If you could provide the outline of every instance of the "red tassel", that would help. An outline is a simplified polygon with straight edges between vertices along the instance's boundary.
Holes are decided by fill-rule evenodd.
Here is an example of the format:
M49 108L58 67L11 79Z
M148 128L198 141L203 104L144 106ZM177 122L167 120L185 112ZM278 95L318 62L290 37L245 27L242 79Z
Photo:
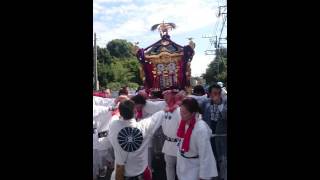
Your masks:
M144 172L143 177L144 175L144 180L152 180L152 175L151 171L149 167L147 167Z

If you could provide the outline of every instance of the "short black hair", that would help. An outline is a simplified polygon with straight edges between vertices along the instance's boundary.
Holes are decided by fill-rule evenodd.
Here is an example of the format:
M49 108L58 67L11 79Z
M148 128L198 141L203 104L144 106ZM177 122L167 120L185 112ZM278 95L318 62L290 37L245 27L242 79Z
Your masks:
M152 91L151 93L154 99L155 98L163 99L163 96L161 91Z
M118 94L119 96L122 95L128 95L128 91L125 89L120 89Z
M192 113L196 112L201 113L201 110L199 105L196 99L189 97L187 98L185 98L182 102L181 106L184 106L188 111Z
M145 105L146 103L146 99L141 95L139 94L134 96L130 99L136 104L140 104Z
M217 85L219 84L214 84L210 86L209 89L208 93L209 95L212 91L212 89L218 89L221 94L221 86Z
M120 115L126 120L132 119L134 116L134 102L130 100L126 100L126 101L120 103L119 107Z
M205 95L205 90L203 86L202 85L198 85L193 88L193 93L197 95Z

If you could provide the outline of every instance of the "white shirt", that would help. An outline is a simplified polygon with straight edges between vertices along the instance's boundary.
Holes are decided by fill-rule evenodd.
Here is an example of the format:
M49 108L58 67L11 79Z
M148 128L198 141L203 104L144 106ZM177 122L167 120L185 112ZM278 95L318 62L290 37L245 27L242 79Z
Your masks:
M95 130L93 136L93 147L94 149L98 149L98 133L101 126L105 120L107 120L109 112L111 116L111 114L108 107L103 106L99 106L93 105L93 123Z
M96 124L94 120L93 122L93 131L94 129L93 136L93 149L98 149L98 137L96 128Z
M153 101L147 100L145 105L142 110L142 117L145 118L152 116L153 114L161 110L165 110L164 109L166 106L166 102L164 101Z
M121 120L113 121L110 125L110 129L108 139L112 145L114 149L115 155L115 164L121 165L125 165L125 176L135 176L139 175L144 172L148 164L148 145L151 138L156 130L161 125L164 113L163 111L159 111L152 116L148 118L142 120L137 123L135 119L127 120L119 119Z
M94 96L93 97L93 103L94 105L105 106L110 106L114 105L115 98L105 98Z
M163 132L167 137L174 138L178 138L177 135L177 129L178 129L181 118L180 111L180 106L171 113L169 112L166 113L165 111L164 120L162 123L162 126ZM163 153L169 155L173 156L177 156L177 150L178 150L177 146L177 142L173 142L165 140L162 150Z
M221 90L221 95L223 99L227 99L227 92L224 86L222 89L221 87L222 92Z
M99 167L101 166L101 159L102 159L99 155L100 144L98 138L98 130L101 125L101 124L105 118L106 119L107 116L106 116L109 112L109 108L104 106L96 106L94 103L93 106L93 127L94 131L93 136L93 174L94 176L98 174Z
M102 138L98 138L98 145L96 146L98 150L104 151L110 149L108 148L112 148L112 146L108 140L108 138L106 137L100 137ZM100 132L102 132L107 131L109 134L110 128L110 124L114 121L116 121L120 119L120 115L113 115L110 119L108 123L107 123L103 125L105 126L101 127Z
M93 108L93 121L95 121L97 130L97 132L101 132L104 127L108 125L108 124L111 119L112 115L112 111L110 111L110 106L102 106L94 105Z
M151 116L155 113L161 110L165 110L164 109L166 106L166 102L164 101L153 101L147 100L145 105L142 110L142 118L146 118ZM152 147L152 143L150 140L149 146L150 148Z
M179 149L177 155L177 173L179 180L189 180L206 179L210 179L218 175L215 158L212 150L210 142L211 130L207 124L201 119L197 118L195 126L192 132L189 147L189 151L183 154L187 157L193 157L198 155L199 158L188 159L180 155L180 151L183 143L183 138L179 144Z

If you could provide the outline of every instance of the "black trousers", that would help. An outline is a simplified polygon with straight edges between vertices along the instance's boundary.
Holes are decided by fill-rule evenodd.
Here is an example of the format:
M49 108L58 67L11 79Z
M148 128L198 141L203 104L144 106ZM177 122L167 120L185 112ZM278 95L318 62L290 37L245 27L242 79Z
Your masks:
M217 160L218 160L218 156L216 144L215 137L211 137L211 140L210 138L211 145L213 152L216 162L218 173L220 168L219 165L219 164Z

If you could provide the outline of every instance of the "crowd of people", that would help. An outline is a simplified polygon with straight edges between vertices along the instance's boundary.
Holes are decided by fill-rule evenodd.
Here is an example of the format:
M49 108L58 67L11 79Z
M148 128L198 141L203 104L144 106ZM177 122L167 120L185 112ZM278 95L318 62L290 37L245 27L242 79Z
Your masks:
M113 171L110 179L123 180L148 180L155 179L154 174L162 170L155 167L153 161L156 155L162 154L165 164L165 176L167 180L191 180L208 179L227 180L227 92L223 85L219 83L210 86L207 92L202 86L198 85L193 88L193 93L188 95L186 91L173 88L165 89L161 94L148 92L140 86L135 95L129 97L127 87L120 90L117 98L112 98L93 94L93 179L106 176L106 171Z

